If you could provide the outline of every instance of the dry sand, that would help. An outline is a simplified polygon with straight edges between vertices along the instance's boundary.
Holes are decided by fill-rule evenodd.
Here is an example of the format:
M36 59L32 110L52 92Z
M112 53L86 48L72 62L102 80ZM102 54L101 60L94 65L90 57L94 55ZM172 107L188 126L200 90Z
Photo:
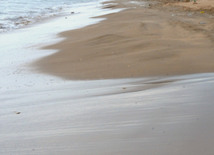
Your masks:
M161 76L197 73L214 72L214 66L214 17L210 14L202 14L199 12L185 11L175 7L164 5L160 3L137 1L131 3L125 0L121 0L108 4L107 2L105 8L113 8L124 7L128 9L118 13L101 17L107 19L101 23L72 31L64 32L59 35L66 39L55 45L46 47L46 49L57 49L60 51L36 62L40 71L51 74L70 79L100 79L123 78L163 75Z
M194 1L188 2L178 2L173 5L175 5L184 7L185 9L194 10L199 10L203 11L214 12L214 1L212 0L196 0L196 3L192 2Z

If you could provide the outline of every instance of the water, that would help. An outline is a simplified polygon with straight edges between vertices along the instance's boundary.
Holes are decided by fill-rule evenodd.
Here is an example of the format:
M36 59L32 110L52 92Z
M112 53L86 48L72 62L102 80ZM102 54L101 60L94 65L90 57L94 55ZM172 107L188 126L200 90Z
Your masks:
M100 0L93 1L89 0L79 1L70 1L70 6L67 1L67 3L63 2L54 3L51 5L50 0L49 0L49 4L46 0L46 6L58 6L61 4L67 5L61 11L57 12L56 17L33 24L16 29L12 28L10 32L0 33L0 97L1 94L11 90L24 90L28 88L33 89L37 89L37 87L46 87L55 85L53 84L65 83L64 79L59 78L44 74L38 72L36 67L31 63L41 58L54 53L58 50L41 50L40 47L41 47L61 41L61 40L65 38L60 38L57 34L61 32L75 29L79 28L100 22L104 18L91 18L89 17L100 16L115 12L120 11L120 9L101 9L102 5ZM18 15L30 13L28 11L24 11ZM47 16L50 15L50 12L46 12ZM73 14L69 13L72 11L76 12ZM32 19L32 16L27 19ZM46 8L43 4L43 8ZM31 10L28 7L27 10ZM33 7L33 5L28 4ZM41 12L42 8L41 10L37 12ZM63 16L63 14L67 16ZM4 25L8 26L7 24Z
M55 16L70 14L73 12L74 8L80 6L78 5L83 5L90 2L96 2L96 0L44 0L0 0L0 32L10 31L39 21L44 20L43 19Z

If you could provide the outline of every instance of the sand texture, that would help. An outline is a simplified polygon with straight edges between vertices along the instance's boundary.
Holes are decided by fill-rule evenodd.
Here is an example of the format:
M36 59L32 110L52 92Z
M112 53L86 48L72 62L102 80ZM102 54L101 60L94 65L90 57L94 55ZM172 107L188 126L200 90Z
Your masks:
M47 49L56 49L60 51L38 60L24 72L18 62L11 67L7 65L3 66L5 70L12 70L8 77L9 84L5 89L0 86L0 155L138 155L214 155L214 115L213 111L214 107L214 74L204 72L214 72L214 37L213 33L214 19L212 14L189 11L185 11L180 7L154 1L145 2L140 0L136 1L119 0L114 2L105 3L104 8L127 8L121 12L99 17L108 19L98 24L93 25L77 30L64 32L58 35L64 38L63 42L43 48ZM5 62L10 64L12 58L21 61L11 51L9 59L3 58ZM15 53L30 60L26 55L22 54L13 49ZM34 48L27 45L25 54ZM13 83L9 83L12 78L18 84L15 88ZM31 69L34 71L35 67L40 72L26 72ZM48 51L32 51L42 53ZM22 35L18 39L24 36Z
M185 2L179 2L174 5L176 5L184 7L185 9L196 10L205 11L214 13L214 1L212 0L196 0L196 4L194 1L187 2L189 3Z
M120 78L143 77L141 76L174 75L210 72L214 71L214 21L214 16L207 14L201 14L197 12L182 11L176 8L168 7L152 3L150 4L140 1L137 3L129 3L126 1L118 1L118 3L105 4L107 8L111 8L126 7L127 9L121 12L108 15L98 18L107 18L107 20L97 24L80 29L61 33L59 36L65 38L65 40L57 44L50 46L44 48L49 49L56 49L60 51L36 62L38 69L42 72L58 76L69 79L103 79Z
M214 151L213 145L214 141L214 127L213 110L214 106L213 102L214 82L213 74L204 75L200 75L180 77L148 79L130 79L85 81L79 82L62 84L56 87L46 87L34 90L30 89L26 90L8 91L0 96L1 103L0 120L1 124L0 133L0 154L3 155L71 155L128 155L132 154L159 155L212 155Z

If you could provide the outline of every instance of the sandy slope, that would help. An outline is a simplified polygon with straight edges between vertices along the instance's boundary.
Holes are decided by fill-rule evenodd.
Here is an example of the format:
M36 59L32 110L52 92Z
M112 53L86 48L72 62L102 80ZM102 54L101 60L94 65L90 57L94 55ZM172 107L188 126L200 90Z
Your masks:
M41 71L47 73L70 79L99 79L116 78L137 77L163 75L172 75L196 73L210 72L214 72L214 29L214 18L212 15L202 14L196 12L184 11L171 7L150 4L140 1L137 3L129 3L126 0L104 6L108 8L125 7L128 9L119 13L103 16L108 19L98 24L86 27L82 29L60 33L60 37L65 37L65 40L53 46L45 47L48 49L58 49L59 52L40 60L36 63Z

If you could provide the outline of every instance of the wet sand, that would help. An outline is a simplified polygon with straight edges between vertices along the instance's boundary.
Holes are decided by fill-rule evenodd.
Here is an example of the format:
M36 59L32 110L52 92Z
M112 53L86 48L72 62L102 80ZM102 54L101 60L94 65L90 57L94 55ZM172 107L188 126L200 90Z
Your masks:
M214 29L214 16L210 14L201 14L200 12L186 11L182 9L158 3L152 2L136 1L139 3L129 3L125 0L114 3L106 4L105 8L114 8L123 7L127 9L119 13L102 16L102 18L108 18L104 22L73 31L62 32L59 36L66 39L57 44L44 48L47 49L56 49L60 51L36 62L36 65L41 72L59 76L68 79L76 80L99 79L126 78L152 76L163 75L161 76L213 72L214 70Z
M5 155L30 155L28 154L56 155L60 154L67 155L71 154L78 155L107 155L111 154L116 155L120 154L123 155L138 154L155 155L211 155L214 151L213 145L214 141L214 127L213 110L214 106L213 102L214 82L214 74L201 74L197 75L183 76L165 78L133 79L105 80L86 81L62 84L54 87L44 87L40 89L19 91L9 91L0 96L1 103L0 154Z
M209 14L203 14L196 12L181 12L180 9L161 5L148 5L143 2L127 4L126 1L118 1L120 4L106 4L106 8L114 8L127 7L128 9L119 13L104 16L107 20L97 24L73 31L64 32L59 35L67 38L60 43L46 48L47 49L60 49L60 51L37 61L35 67L42 73L40 79L45 83L45 75L53 75L66 80L58 81L52 80L47 84L37 85L38 79L32 79L35 85L13 89L0 89L0 154L26 155L35 154L92 155L96 154L100 155L127 155L134 154L157 155L210 155L214 153L213 145L214 141L213 97L214 87L214 74L204 72L213 72L213 16ZM23 82L26 73L19 72Z

